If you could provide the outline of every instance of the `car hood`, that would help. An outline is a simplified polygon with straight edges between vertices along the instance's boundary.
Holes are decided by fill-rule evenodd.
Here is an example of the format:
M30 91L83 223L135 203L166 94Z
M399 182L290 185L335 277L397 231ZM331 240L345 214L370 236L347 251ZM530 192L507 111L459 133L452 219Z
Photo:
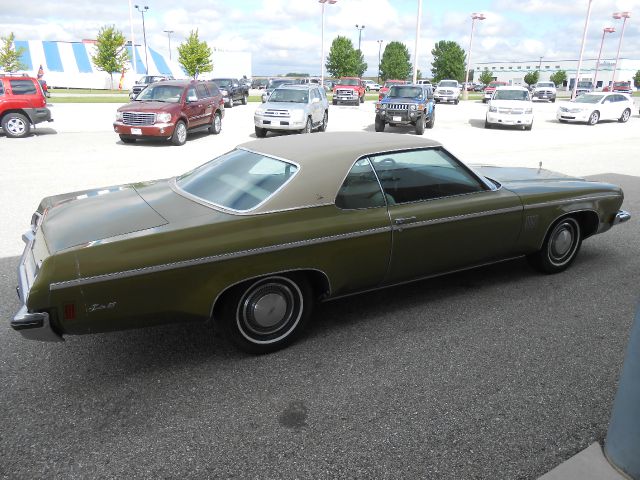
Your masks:
M264 109L287 110L304 110L307 104L303 103L287 102L267 102L262 105L263 110Z
M107 188L82 191L43 199L39 209L45 216L42 227L50 253L116 236L160 226L168 221L152 208L138 193L132 184Z
M177 103L173 103L154 101L135 101L118 108L119 112L169 112L175 109L179 104Z
M492 99L489 104L489 106L497 107L502 108L521 109L532 108L532 104L530 102L515 100L498 100Z
M583 110L592 110L596 104L588 103L579 103L567 101L563 102L558 103L558 108L576 109Z
M502 167L483 165L473 165L472 167L475 171L488 178L496 180L503 184L513 184L529 182L585 181L582 178L569 176L564 174L540 168L512 167Z

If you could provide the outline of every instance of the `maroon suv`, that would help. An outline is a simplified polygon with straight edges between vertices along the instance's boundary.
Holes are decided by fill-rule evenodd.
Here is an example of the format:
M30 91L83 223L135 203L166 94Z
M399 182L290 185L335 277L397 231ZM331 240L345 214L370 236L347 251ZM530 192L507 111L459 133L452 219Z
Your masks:
M189 80L170 80L150 84L130 103L119 108L116 114L116 120L113 125L114 129L124 143L132 143L141 138L160 138L169 140L175 145L183 145L186 141L188 131L207 127L212 134L220 134L224 109L224 100L217 86L212 82Z
M47 106L46 99L40 84L37 79L21 74L0 74L0 125L7 138L20 138L28 135L32 125L47 121L52 121L51 112Z

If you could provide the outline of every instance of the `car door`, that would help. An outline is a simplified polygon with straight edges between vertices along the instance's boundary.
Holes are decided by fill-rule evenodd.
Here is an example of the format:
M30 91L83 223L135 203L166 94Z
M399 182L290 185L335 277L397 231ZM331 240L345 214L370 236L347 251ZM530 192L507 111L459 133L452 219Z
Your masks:
M517 195L505 189L489 185L463 165L441 147L432 148L378 155L370 158L384 190L393 232L393 248L387 282L394 283L460 269L516 255L516 243L521 229L523 209L520 199Z
M203 106L201 124L206 124L210 123L214 109L213 100L213 96L209 90L209 86L205 83L201 83L196 86L196 91L198 98L199 102L201 102Z
M204 102L198 98L195 85L190 85L187 89L184 107L184 111L188 119L189 128L195 127L203 123Z
M616 95L610 94L605 97L602 101L601 105L602 109L601 115L601 119L611 120L614 119L619 118L619 114L617 117L616 115L619 105L615 100Z

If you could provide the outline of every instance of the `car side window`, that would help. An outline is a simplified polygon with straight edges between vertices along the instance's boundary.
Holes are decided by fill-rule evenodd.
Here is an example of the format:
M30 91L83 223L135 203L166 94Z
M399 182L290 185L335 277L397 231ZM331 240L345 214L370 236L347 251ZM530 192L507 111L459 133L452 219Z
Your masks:
M471 172L442 148L431 148L427 149L376 155L371 159L373 166L388 199L395 203L407 203L483 191L487 189Z
M385 206L385 198L370 162L368 159L362 159L355 162L344 181L337 195L335 203L338 208L345 209L361 209Z
M13 79L8 81L11 85L11 89L14 95L32 95L37 93L37 89L33 81L29 80Z
M194 87L190 87L187 92L187 101L192 101L190 102L197 101L198 97L197 97L195 88Z
M209 95L206 85L201 83L196 86L196 88L197 94L199 99L207 98Z
M207 85L211 96L215 96L219 95L219 91L217 86L215 83L211 82L210 81Z
M0 95L4 95L5 91L4 90L4 85L1 80L0 83Z

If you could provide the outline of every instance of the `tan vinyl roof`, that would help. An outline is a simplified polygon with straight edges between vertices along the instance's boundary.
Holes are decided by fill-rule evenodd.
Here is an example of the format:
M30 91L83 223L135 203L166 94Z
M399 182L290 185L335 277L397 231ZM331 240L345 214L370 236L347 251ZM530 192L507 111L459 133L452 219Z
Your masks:
M286 135L253 141L239 145L239 147L285 160L289 160L299 165L300 169L292 180L280 192L251 213L263 213L273 211L323 205L332 203L347 173L356 160L367 155L405 149L413 149L440 146L439 142L416 136L385 133L351 132L325 132L321 133Z

